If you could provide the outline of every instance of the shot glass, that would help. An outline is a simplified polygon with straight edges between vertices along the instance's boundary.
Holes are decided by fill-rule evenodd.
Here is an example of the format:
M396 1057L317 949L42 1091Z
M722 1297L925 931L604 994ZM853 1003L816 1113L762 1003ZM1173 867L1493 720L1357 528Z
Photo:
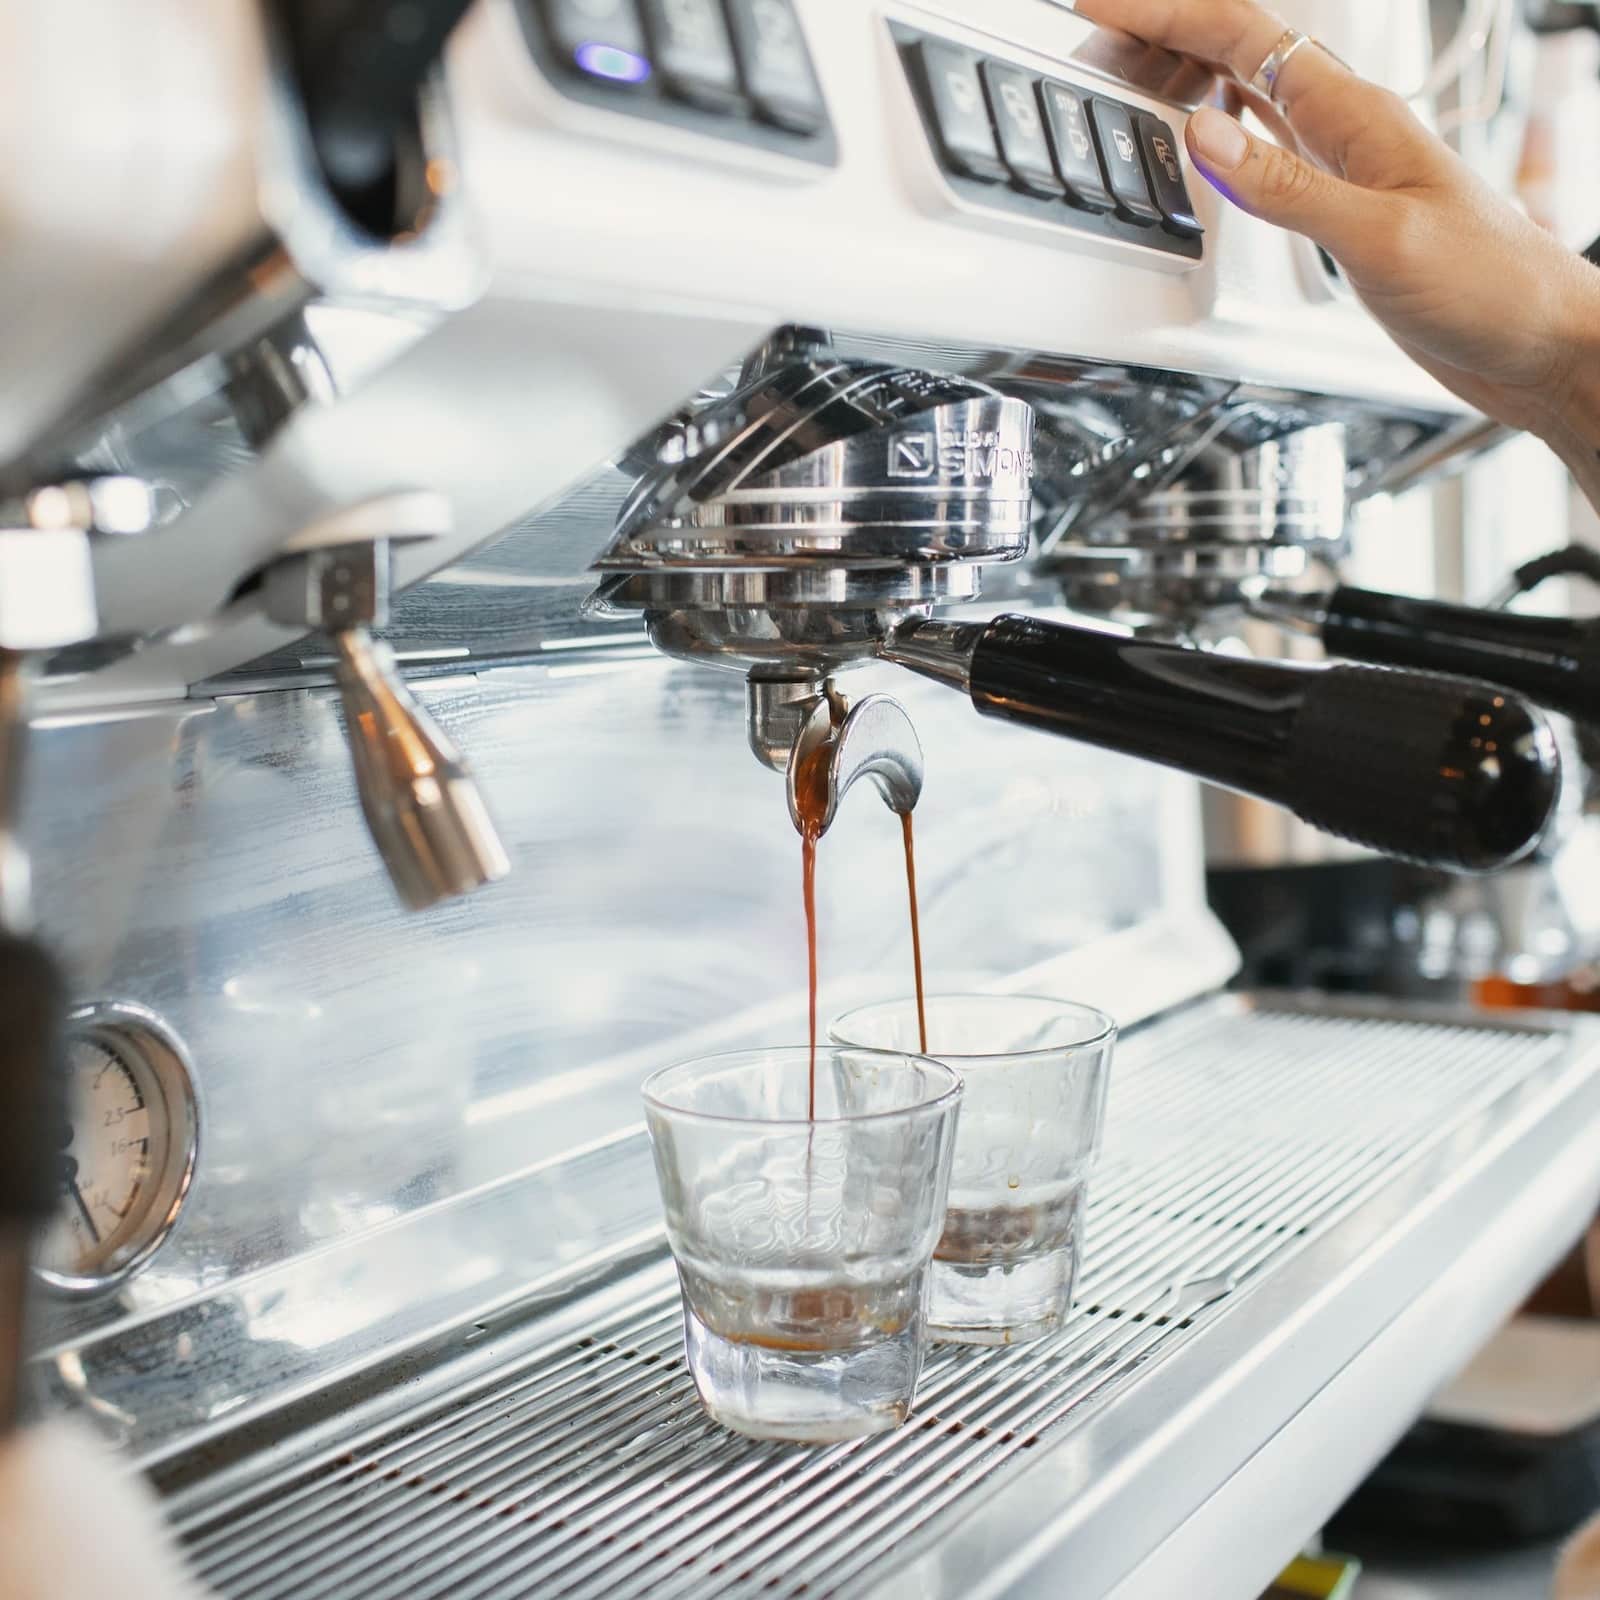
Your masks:
M689 1368L707 1413L731 1429L759 1438L824 1444L893 1429L909 1414L921 1366L929 1261L944 1220L962 1087L957 1073L940 1063L905 1053L822 1046L816 1052L814 1121L810 1116L811 1077L806 1047L765 1049L693 1060L654 1074L644 1085L645 1106L670 1243L680 1275Z
M1100 1142L1116 1026L1109 1017L1088 1007L1044 998L1004 995L931 996L926 1003L928 1052L960 1073L965 1089L947 1212L934 1256L928 1317L929 1336L940 1341L984 1345L1019 1344L1043 1337L1060 1325L1069 1310L1080 1262L1088 1175ZM915 1048L919 1039L917 1004L910 999L867 1006L842 1015L829 1030L837 1043L868 1048Z

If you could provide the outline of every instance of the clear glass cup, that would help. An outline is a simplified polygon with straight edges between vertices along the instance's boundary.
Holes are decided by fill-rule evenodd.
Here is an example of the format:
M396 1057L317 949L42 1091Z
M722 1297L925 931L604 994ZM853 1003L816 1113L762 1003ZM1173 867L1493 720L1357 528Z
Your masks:
M808 1121L809 1053L806 1047L764 1049L693 1060L654 1074L643 1090L669 1240L680 1274L689 1368L708 1414L728 1427L757 1438L827 1443L892 1429L908 1416L920 1370L930 1257L943 1224L962 1088L953 1069L908 1053L820 1046L816 1057L816 1121Z
M944 1229L934 1253L928 1320L929 1336L942 1341L986 1345L1017 1344L1043 1337L1062 1324L1070 1306L1081 1258L1088 1175L1100 1143L1116 1024L1103 1013L1086 1006L1032 996L976 995L929 996L926 1003L929 1054L961 1073L965 1091ZM829 1031L840 1044L883 1049L917 1048L920 1039L916 1002L911 999L866 1006L840 1016Z

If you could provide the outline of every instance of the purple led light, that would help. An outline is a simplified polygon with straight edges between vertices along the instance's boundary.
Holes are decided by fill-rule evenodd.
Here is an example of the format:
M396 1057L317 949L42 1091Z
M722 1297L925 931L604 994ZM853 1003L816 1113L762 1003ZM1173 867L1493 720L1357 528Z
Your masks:
M651 64L642 56L618 47L598 42L586 42L578 47L575 53L576 64L585 74L624 84L641 84L651 76Z

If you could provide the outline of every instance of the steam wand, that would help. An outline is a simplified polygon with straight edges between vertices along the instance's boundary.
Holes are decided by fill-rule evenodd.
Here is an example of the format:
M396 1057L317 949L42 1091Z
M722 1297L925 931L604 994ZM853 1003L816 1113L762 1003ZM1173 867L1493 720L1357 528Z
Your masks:
M495 881L507 874L510 864L468 766L453 744L416 700L398 672L392 650L368 631L387 621L394 543L434 536L448 529L449 507L440 495L403 491L351 506L301 532L263 578L263 608L270 619L287 625L328 630L337 654L335 668L361 803L368 827L398 895L409 910L421 910Z

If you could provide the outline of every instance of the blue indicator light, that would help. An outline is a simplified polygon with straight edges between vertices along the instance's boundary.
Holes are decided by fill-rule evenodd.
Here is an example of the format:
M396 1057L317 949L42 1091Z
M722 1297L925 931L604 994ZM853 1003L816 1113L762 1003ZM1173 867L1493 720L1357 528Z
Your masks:
M633 85L644 83L651 75L651 65L642 55L614 46L597 42L588 42L579 46L575 52L576 65L586 74L614 82Z

